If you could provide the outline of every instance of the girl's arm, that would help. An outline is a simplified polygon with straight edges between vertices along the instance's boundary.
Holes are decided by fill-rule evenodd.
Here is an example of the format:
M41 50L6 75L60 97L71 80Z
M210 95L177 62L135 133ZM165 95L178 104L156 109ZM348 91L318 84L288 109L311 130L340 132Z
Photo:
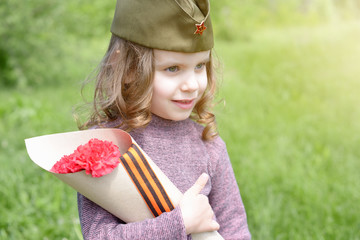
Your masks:
M217 138L212 146L210 150L212 160L212 165L210 174L211 184L211 191L209 195L209 201L214 211L217 221L220 225L218 232L222 235L224 239L240 239L245 240L252 239L248 228L246 214L245 210L231 164L226 148L225 143L219 138Z
M219 224L213 219L214 213L209 203L208 198L200 193L206 184L209 178L208 174L202 174L191 188L185 192L179 206L169 213L162 213L159 217L139 222L126 224L82 195L78 193L78 203L80 220L84 239L187 239L187 234L219 230Z
M80 221L83 235L85 240L101 240L106 239L108 240L123 239L188 239L186 233L180 208L178 207L170 212L161 214L159 217L138 222L130 223L126 224L122 221L105 210L82 195L78 193L78 205Z

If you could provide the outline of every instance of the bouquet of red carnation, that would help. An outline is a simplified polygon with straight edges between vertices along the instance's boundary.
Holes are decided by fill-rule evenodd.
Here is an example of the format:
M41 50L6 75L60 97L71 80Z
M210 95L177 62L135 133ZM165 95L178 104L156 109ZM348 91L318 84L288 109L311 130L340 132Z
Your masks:
M25 140L26 147L29 155L33 162L45 170L51 172L55 176L95 203L119 218L128 223L148 219L154 217L144 199L135 185L124 166L122 158L126 159L126 157L135 144L146 160L175 206L179 204L182 194L170 180L142 149L139 147L129 134L119 129L94 129L88 130L54 134L36 137ZM208 232L192 234L193 240L219 240L223 239L216 231L214 232Z
M72 154L63 156L60 160L56 162L50 170L51 172L63 174L68 173L72 173L80 171L85 170L86 174L90 174L94 177L100 177L109 173L113 171L117 167L119 163L119 159L121 155L119 150L116 145L109 141L104 141L94 138L87 143L83 145L78 146L76 150Z

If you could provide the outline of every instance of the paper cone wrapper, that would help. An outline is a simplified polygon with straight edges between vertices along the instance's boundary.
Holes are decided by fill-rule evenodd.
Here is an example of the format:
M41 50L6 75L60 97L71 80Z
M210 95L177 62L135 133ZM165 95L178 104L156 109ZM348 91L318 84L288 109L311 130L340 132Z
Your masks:
M51 173L64 182L86 197L122 220L128 223L153 218L152 214L123 166L120 163L112 172L99 178L95 178L87 174L83 171L72 173L63 174ZM90 140L94 138L109 141L117 145L122 155L127 152L131 145L135 142L129 134L119 129L105 128L101 129L96 129L54 134L25 139L25 142L28 154L32 161L45 170L50 172L52 166L65 155L71 154L79 146L85 144ZM179 204L182 194L163 172L157 166L143 150L139 147L145 157L169 196L174 206ZM211 232L196 234L192 234L193 239L198 240L224 239L216 232Z

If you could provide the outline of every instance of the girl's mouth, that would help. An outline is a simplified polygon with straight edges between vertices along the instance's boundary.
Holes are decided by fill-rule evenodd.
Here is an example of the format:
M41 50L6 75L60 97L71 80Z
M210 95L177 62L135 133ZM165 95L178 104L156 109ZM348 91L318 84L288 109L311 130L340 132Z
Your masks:
M172 100L173 103L175 103L175 105L182 109L188 110L189 109L193 108L194 104L194 99L189 99L191 100Z

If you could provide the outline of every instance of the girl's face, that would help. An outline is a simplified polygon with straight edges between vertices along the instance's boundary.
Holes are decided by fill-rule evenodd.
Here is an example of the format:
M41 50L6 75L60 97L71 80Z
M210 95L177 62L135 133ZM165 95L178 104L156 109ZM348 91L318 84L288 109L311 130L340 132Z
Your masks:
M208 51L192 53L187 53L167 51L154 49L155 65L155 70L153 82L153 93L151 105L151 112L154 114L166 119L177 121L187 119L190 115L195 105L201 97L207 86L207 79L206 64L210 59L210 50Z

